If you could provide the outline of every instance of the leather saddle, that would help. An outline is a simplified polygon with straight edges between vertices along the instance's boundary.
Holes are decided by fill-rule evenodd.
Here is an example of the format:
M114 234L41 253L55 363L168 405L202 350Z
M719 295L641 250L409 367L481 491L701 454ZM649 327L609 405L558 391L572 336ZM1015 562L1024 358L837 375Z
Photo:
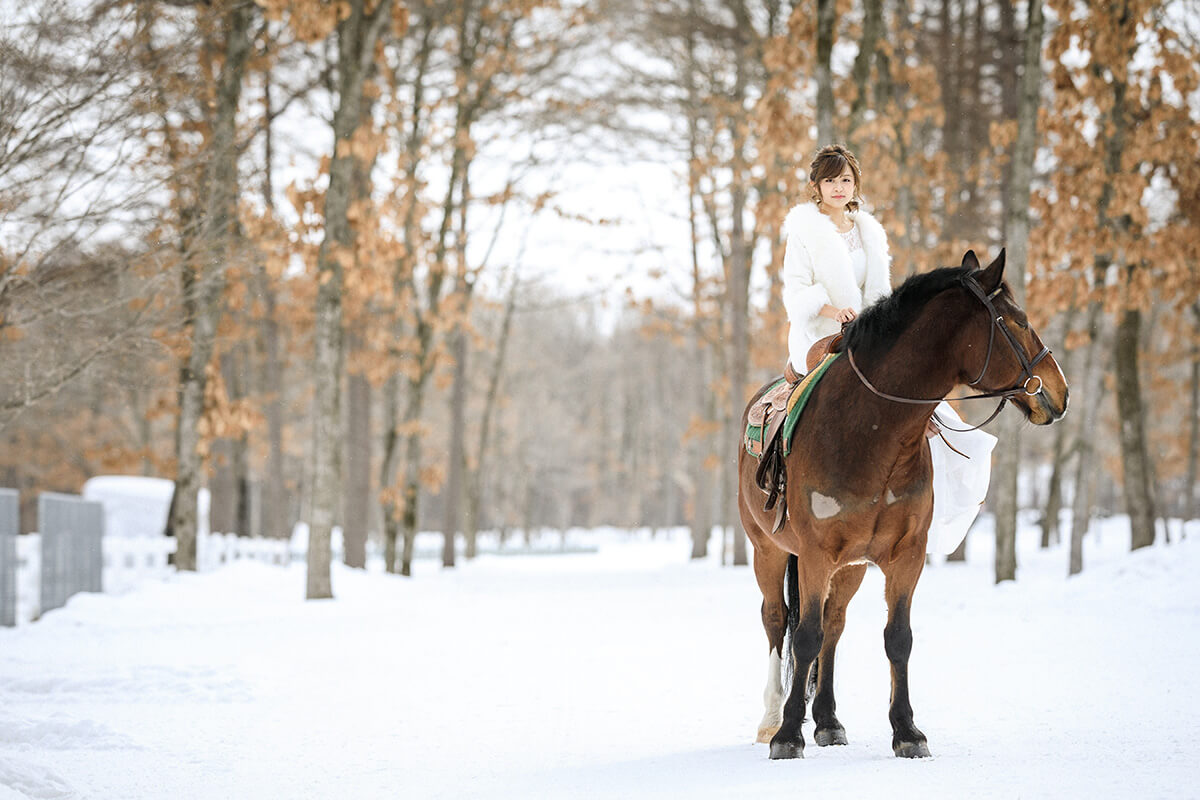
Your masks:
M755 476L756 485L767 497L764 506L764 511L776 510L772 533L779 532L786 516L786 471L783 442L780 435L787 417L787 404L792 391L804 375L796 372L789 360L784 371L784 381L761 397L750 410L748 417L749 424L763 426L762 450ZM811 371L840 344L842 334L838 333L823 338L814 343L806 357L806 374Z

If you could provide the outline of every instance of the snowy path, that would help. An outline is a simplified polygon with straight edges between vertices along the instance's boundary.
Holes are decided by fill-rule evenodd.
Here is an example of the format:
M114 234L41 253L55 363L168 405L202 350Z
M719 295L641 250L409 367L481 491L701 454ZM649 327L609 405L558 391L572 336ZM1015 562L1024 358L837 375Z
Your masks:
M751 743L760 714L766 643L757 619L759 598L750 571L686 563L686 542L607 539L597 555L484 558L450 573L421 561L415 581L338 570L333 602L303 603L304 569L239 564L216 573L172 579L124 596L80 596L34 625L0 632L0 798L494 798L843 796L848 797L1183 797L1200 795L1200 538L1131 555L1122 552L1128 540L1109 530L1081 578L1065 581L1062 550L1039 554L1024 546L1019 584L992 588L985 537L973 536L970 564L928 568L915 598L912 691L917 723L928 736L934 758L915 762L893 758L887 719L888 672L882 646L882 578L874 569L853 603L839 654L838 709L851 743L843 748L808 748L805 761L769 762L765 746Z

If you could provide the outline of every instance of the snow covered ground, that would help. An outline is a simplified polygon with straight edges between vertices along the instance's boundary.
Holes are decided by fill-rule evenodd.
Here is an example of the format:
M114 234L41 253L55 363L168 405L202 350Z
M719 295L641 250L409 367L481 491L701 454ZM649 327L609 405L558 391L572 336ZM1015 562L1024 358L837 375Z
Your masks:
M684 535L576 533L572 545L596 545L598 551L536 556L484 556L451 572L419 560L414 580L336 569L334 601L305 603L303 567L238 563L208 574L173 577L120 596L80 595L31 626L0 630L0 798L335 798L922 797L1185 797L1200 794L1200 529L1183 542L1129 554L1127 528L1112 519L1088 543L1086 573L1067 581L1065 550L1036 551L1035 530L1022 531L1019 582L993 587L989 536L973 533L967 564L928 567L915 599L911 687L917 723L928 736L933 759L899 760L891 754L881 575L873 569L852 605L838 660L838 709L851 743L838 749L809 746L804 761L769 762L765 745L753 745L767 661L752 571L688 562Z

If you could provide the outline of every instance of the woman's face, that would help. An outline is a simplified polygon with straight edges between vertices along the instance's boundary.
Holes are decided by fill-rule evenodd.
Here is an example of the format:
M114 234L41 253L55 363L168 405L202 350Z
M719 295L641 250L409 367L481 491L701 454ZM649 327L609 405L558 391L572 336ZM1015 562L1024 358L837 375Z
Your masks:
M826 178L818 181L818 189L820 194L822 206L827 209L843 209L854 197L856 188L853 173L848 164L837 177Z

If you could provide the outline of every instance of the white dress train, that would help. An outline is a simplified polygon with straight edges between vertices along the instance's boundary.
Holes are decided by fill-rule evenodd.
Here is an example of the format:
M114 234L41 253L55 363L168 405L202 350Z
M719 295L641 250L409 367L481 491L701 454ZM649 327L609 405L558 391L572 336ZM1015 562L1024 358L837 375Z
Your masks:
M991 453L997 441L996 437L981 430L959 432L943 428L943 434L946 440L964 455L953 452L939 436L930 439L933 475L934 510L928 536L927 553L947 555L955 550L974 521L986 496L990 479ZM936 407L936 413L941 420L956 428L968 427L947 402L943 401Z

